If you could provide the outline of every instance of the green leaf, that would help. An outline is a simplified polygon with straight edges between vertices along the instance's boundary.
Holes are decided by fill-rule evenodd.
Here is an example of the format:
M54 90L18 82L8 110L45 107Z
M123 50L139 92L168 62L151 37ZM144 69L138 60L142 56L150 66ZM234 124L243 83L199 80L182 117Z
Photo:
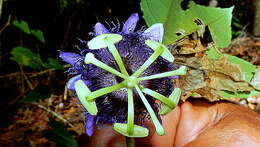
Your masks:
M163 42L167 45L171 44L187 35L188 35L196 31L200 31L204 30L206 26L208 26L213 40L216 44L216 46L222 48L228 46L231 40L231 20L233 7L229 8L219 8L207 7L196 4L194 2L190 2L189 9L184 11L181 7L182 0L160 0L162 1L154 0L141 0L141 8L144 14L144 18L149 27L150 25L157 23L163 23L164 25L165 33ZM195 21L202 23L200 25L196 24Z
M241 69L244 74L245 72L245 81L250 82L253 76L253 74L256 70L256 66L247 61L235 56L230 55L226 54L223 55L226 56L227 56L229 61L232 63L237 64L239 64Z
M238 64L241 70L244 75L244 78L246 82L250 82L253 76L253 72L254 74L256 70L256 66L245 60L238 57L226 54L223 54L218 51L214 46L210 46L206 52L208 58L211 59L217 60L218 59L223 56L225 56L227 57L229 62L234 64Z
M33 91L31 91L28 95L21 100L21 102L27 102L25 103L30 102L34 102L41 99L45 99L50 97L51 95L51 93L49 92L45 93Z
M31 34L31 32L27 22L23 20L22 20L19 22L18 20L14 20L13 23L13 25L19 28L24 32L28 34Z
M30 49L20 46L18 46L14 48L13 49L11 52L12 56L13 55L10 59L16 62L21 65L30 67L34 69L41 69L42 64L39 54L33 53Z
M35 30L32 29L31 31L32 35L33 35L43 43L45 43L44 35L42 31L37 29Z
M212 46L209 46L207 51L206 52L208 58L211 59L215 59L215 60L219 59L222 55L222 54L218 49L211 45Z
M56 59L52 58L48 58L49 63L45 63L44 66L46 68L52 68L58 70L63 70L64 68L63 67Z
M226 99L237 98L248 98L252 96L260 95L260 91L256 90L254 90L250 92L243 92L235 93L227 91L221 90L220 92L219 90L219 95L223 97L222 99Z
M63 124L56 121L52 121L51 123L50 121L50 125L52 128L52 130L47 132L46 135L46 137L50 140L54 141L56 144L61 145L68 147L76 147L78 146L77 142L68 131L66 127Z

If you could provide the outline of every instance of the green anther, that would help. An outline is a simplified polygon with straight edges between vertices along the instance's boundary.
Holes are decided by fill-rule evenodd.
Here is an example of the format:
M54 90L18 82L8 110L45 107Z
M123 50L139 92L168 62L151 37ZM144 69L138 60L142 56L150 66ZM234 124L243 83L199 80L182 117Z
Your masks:
M136 89L139 95L147 110L150 115L156 129L157 134L160 135L164 135L165 133L164 129L157 118L155 113L147 100L141 90L138 86L135 86Z
M128 88L127 90L128 96L128 111L127 126L127 131L129 135L132 135L134 130L134 110L133 95L133 90Z
M179 69L172 71L162 73L154 75L144 77L140 77L139 80L148 80L161 78L173 76L180 75L185 75L187 70L187 67L185 66L181 66Z
M95 58L94 54L90 53L88 53L87 55L86 53L85 59L85 63L88 64L92 63L92 64L96 65L96 66L101 68L111 73L120 77L124 79L128 79L128 76L125 75L112 68L104 63Z
M146 44L151 48L154 50L157 50L159 48L163 48L163 51L161 55L160 56L167 60L167 61L172 62L174 61L174 57L173 56L167 47L160 43L152 40L146 40L145 43Z
M125 82L121 82L121 83L108 87L103 88L90 93L88 97L88 100L92 100L99 97L112 92L124 87L125 87Z
M118 34L103 34L94 38L88 42L88 45L90 49L97 49L104 48L108 47L109 51L111 52L117 63L121 72L126 75L128 75L127 71L125 67L121 57L119 53L114 44L118 43L121 39L122 41L122 36Z
M87 100L88 97L91 92L89 89L82 80L79 80L75 82L75 89L78 97L80 101L86 110L92 115L96 115L97 113L97 109L96 104L94 100Z
M157 59L163 51L164 49L162 47L158 47L160 48L157 48L154 52L145 62L132 76L138 77L139 76Z
M169 97L170 100L174 103L175 107L178 105L180 99L181 93L181 89L179 88L175 88L174 90ZM159 113L161 115L165 115L171 111L172 109L169 107L165 105L165 106L162 107Z
M118 34L101 34L103 35L99 35L94 38L93 39L89 41L87 45L88 45L89 49L94 49L92 50L104 48L108 47L106 40L108 40L113 44L118 43L121 39L122 41L122 36Z
M147 137L149 133L149 130L146 128L136 125L134 125L133 133L131 136L127 131L127 124L123 123L114 123L113 128L116 131L125 136L130 137Z
M159 93L148 88L143 88L142 91L143 92L146 94L147 94L159 100L168 106L168 107L173 108L175 107L175 104L168 98L164 96Z

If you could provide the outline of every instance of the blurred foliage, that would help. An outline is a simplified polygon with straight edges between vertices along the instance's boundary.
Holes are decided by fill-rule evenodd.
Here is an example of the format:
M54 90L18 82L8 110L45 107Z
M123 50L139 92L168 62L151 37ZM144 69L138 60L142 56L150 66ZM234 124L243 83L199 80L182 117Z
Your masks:
M56 144L68 147L78 147L77 142L68 131L66 127L63 124L56 121L52 121L51 123L50 121L50 127L51 125L52 129L51 131L47 131L46 133L46 137L50 140L54 141Z

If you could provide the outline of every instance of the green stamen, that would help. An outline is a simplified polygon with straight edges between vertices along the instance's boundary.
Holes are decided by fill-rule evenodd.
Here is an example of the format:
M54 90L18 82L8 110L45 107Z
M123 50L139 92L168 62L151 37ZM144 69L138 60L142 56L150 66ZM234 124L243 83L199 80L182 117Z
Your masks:
M180 99L181 93L181 89L179 88L175 88L174 90L169 97L169 98L174 104L174 109L178 104ZM161 115L165 115L171 111L172 109L169 107L165 105L165 106L162 107L159 113Z
M116 61L118 65L120 70L123 74L128 76L128 74L123 62L121 57L118 51L113 43L114 42L109 42L111 41L105 38L109 51L110 51L115 59L115 61Z
M132 135L134 130L134 110L133 95L133 90L128 88L127 90L128 96L128 112L127 127L127 131L129 135Z
M172 71L162 73L149 76L144 77L140 77L139 80L148 80L161 78L173 76L180 75L185 75L186 73L187 68L185 66L181 66L179 69Z
M163 51L164 49L162 47L158 47L160 48L157 48L154 52L145 62L145 63L132 75L136 77L140 76L140 74L144 72L154 61L158 58Z
M163 128L155 114L155 113L147 100L141 90L138 86L135 86L136 89L139 95L147 110L150 115L153 122L155 126L156 130L156 131L158 134L159 135L164 135L165 133L164 128Z
M175 105L174 104L170 99L164 96L159 93L157 93L157 92L152 90L148 88L143 88L142 91L143 92L146 94L147 94L159 100L164 103L171 108L174 108Z
M92 100L99 97L112 92L124 87L125 87L125 82L121 82L121 83L115 85L111 85L113 86L103 88L90 93L88 97L88 100Z
M85 63L88 64L92 63L93 64L111 73L120 77L124 79L128 79L129 78L125 75L112 68L104 63L100 61L93 56L95 55L91 53L87 53L89 54L86 54L85 59Z

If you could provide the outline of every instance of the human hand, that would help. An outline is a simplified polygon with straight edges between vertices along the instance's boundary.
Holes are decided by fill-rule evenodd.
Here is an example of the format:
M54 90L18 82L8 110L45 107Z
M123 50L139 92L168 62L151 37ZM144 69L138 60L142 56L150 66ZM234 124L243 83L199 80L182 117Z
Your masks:
M162 118L163 123L166 133L163 137L156 134L152 123L146 123L149 126L150 134L147 138L136 139L136 146L166 147L199 146L216 147L221 146L260 146L260 115L246 108L226 102L209 103L201 100L194 100L191 102L186 102L177 107L171 112ZM125 146L125 141L124 137L112 130L112 126L106 124L101 130L97 130L91 138L90 145L93 146Z

